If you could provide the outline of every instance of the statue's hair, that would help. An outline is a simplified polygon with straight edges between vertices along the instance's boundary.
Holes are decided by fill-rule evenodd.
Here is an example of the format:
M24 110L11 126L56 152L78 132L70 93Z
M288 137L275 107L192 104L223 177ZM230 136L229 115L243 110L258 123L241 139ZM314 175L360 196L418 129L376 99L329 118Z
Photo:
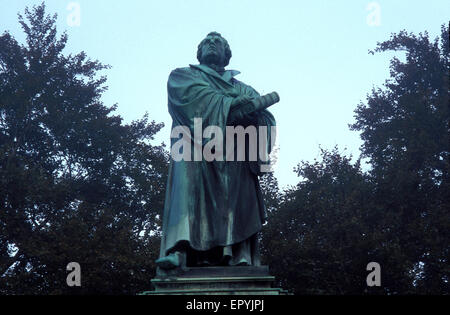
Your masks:
M232 56L232 53L229 45L227 41L224 37L222 37L220 33L216 32L211 32L205 37L212 36L217 36L221 38L224 44L225 48L225 58L223 62L223 65L219 65L225 67L228 65L230 60ZM202 40L198 46L197 57L198 60L201 64L202 56L202 48L204 44L206 38Z

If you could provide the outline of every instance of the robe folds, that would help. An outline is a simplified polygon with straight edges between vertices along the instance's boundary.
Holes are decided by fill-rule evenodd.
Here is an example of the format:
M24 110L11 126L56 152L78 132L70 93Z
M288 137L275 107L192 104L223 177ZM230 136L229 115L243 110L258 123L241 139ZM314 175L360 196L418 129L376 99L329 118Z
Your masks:
M164 257L180 248L187 246L196 251L206 251L221 247L228 248L249 240L259 232L266 218L265 208L258 180L260 161L254 162L244 161L217 161L208 162L203 159L199 161L176 161L171 157L168 177L163 218L163 228L160 257ZM190 67L176 69L170 74L168 82L168 108L173 121L172 127L185 126L194 139L194 119L201 118L203 131L209 126L217 126L221 129L225 143L226 126L239 126L243 121L230 121L230 112L240 109L232 106L233 99L243 94L253 98L260 96L253 88L233 78L240 72L232 70L225 71L222 75L205 65L190 65ZM275 125L275 119L269 111L265 110L253 114L253 124L268 127L267 140L270 145L270 127ZM171 147L181 139L171 138ZM202 139L202 147L211 139ZM192 153L195 147L192 142Z

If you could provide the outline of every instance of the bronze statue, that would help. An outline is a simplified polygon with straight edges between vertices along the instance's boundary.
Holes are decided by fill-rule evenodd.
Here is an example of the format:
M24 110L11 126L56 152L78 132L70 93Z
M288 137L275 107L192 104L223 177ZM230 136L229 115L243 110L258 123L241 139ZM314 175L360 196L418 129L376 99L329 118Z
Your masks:
M258 177L262 175L260 167L263 161L234 161L229 159L209 161L203 160L180 160L175 162L172 158L169 172L163 218L163 229L160 256L156 263L159 268L166 270L188 266L256 266L260 265L257 237L266 219L265 208L259 184ZM240 72L225 69L232 55L228 42L218 33L212 32L199 44L197 56L200 64L172 70L168 82L168 108L173 121L173 128L184 126L188 132L194 133L194 119L201 119L203 128L214 125L225 133L227 126L265 126L269 128L276 125L274 117L266 108L280 100L276 93L262 97L251 87L234 78ZM172 146L178 139L171 138ZM266 137L274 136L269 132ZM200 146L205 145L204 138ZM268 146L269 153L272 148Z

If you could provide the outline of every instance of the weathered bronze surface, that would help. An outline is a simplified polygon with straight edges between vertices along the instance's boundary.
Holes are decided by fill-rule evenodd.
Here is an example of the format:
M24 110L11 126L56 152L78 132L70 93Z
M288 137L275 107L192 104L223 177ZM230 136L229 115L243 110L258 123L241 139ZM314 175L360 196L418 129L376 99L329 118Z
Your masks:
M163 218L163 233L161 245L160 258L156 262L159 268L167 270L189 266L260 266L257 235L266 219L265 208L257 176L262 176L260 169L261 161L193 161L175 161L171 159ZM275 118L266 108L280 100L276 93L263 97L250 86L235 79L239 72L225 69L231 57L231 51L226 40L219 33L211 32L198 46L198 59L201 64L173 70L168 81L168 108L173 121L172 127L185 126L194 134L194 119L201 118L203 129L212 125L217 126L225 133L226 126L248 125L275 127ZM172 138L172 145L179 140ZM271 144L269 131L267 141Z

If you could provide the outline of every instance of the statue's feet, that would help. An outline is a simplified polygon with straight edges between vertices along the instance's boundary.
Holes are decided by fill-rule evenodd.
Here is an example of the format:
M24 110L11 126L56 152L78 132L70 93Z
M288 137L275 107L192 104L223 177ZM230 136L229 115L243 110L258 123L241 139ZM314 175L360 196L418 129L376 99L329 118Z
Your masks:
M245 259L243 258L237 261L232 259L229 260L228 265L231 266L251 266L251 263Z
M183 267L186 265L186 254L182 252L176 252L161 258L155 261L156 265L160 268L166 270L168 270Z

